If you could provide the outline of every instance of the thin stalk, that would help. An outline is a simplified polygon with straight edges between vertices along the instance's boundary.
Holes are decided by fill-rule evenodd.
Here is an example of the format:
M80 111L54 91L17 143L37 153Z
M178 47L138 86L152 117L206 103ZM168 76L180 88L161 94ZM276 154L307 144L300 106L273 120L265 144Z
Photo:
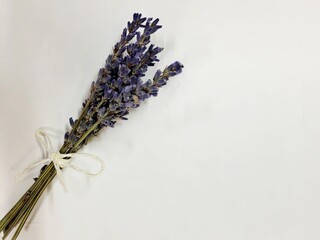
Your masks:
M99 109L100 109L100 108L103 104L104 102L105 104L106 100L102 98L102 99L98 104L96 107L96 109ZM97 113L97 110L93 112L92 112L89 117L88 119L92 118L95 113Z
M73 126L71 130L70 135L76 131L80 123L88 111L91 103L94 98L93 99L94 94L92 92L91 94L86 104L86 105L82 111L77 121L74 126ZM66 142L62 147L61 146L60 153L63 153L68 150L68 148L70 144L70 142Z
M85 115L89 109L89 107L91 103L91 102L93 99L94 94L91 93L91 95L88 100L85 107L82 111L79 117L77 122L75 124L71 131L71 133L73 133L79 125L82 119Z
M18 213L20 213L22 208L30 198L41 183L41 182L45 176L46 176L50 169L50 163L47 168L42 172L37 180L29 189L20 199L15 205L5 216L2 220L1 224L0 225L0 232L4 230L7 231L5 228L9 229L11 226L10 222L16 217Z
M32 185L18 201L11 209L2 219L0 222L0 232L2 232L8 225L21 209L23 206L34 192L48 172L53 165L51 162L44 171L40 174L38 178ZM60 148L62 149L64 148L66 144L65 144ZM61 149L60 152L62 152Z
M55 176L56 175L56 171L54 171L52 175L49 176L45 183L45 185L43 185L36 197L31 204L27 211L24 215L24 216L21 220L20 224L13 237L12 236L12 240L16 240L20 233L27 220L36 204L40 198L42 194L52 180Z
M98 121L88 129L86 133L84 133L81 137L76 143L73 147L73 149L77 149L77 148L85 139L101 122L101 120Z
M21 198L14 206L3 218L0 223L0 232L4 230L6 225L8 225L12 219L13 218L10 216L15 216L20 210L23 206L26 194L24 194Z
M3 231L4 233L4 239L8 236L14 227L20 222L18 229L17 229L13 238L14 240L17 238L26 222L34 207L46 188L56 175L56 172L52 161L41 174L37 180L17 203L1 221L0 224L0 232ZM62 146L60 150L61 153L66 153L75 151L75 150L101 122L102 119L107 116L106 112L103 117L84 133L81 137L76 143L71 150L66 149L67 143ZM28 199L24 198L28 192ZM5 229L5 231L2 230Z
M15 215L13 217L10 221L14 220L13 221L9 226L8 225L6 230L5 228L4 234L4 238L6 238L10 233L13 229L19 222L22 218L28 209L30 205L37 195L37 194L41 189L43 185L45 182L46 178L50 172L49 170L46 174L43 175L41 182L41 184L39 184L37 188L35 188L34 192L32 192L29 199L25 203L20 211ZM46 167L51 170L52 170L52 168L53 164Z

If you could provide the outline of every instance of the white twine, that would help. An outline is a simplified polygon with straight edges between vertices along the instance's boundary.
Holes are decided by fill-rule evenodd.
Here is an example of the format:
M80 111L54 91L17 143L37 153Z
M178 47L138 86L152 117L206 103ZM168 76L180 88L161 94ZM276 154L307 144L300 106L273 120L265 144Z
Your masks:
M67 191L66 183L61 170L66 167L70 167L75 170L89 176L97 176L101 174L104 169L104 162L97 156L93 154L85 153L73 153L63 154L54 151L51 141L47 132L48 128L39 128L35 133L36 139L40 146L44 151L44 159L38 161L31 164L18 174L16 179L22 178L23 176L34 168L42 164L53 162L55 168L57 173L57 176L61 184L65 191ZM84 157L93 159L100 163L100 170L97 172L91 172L84 169L72 163L77 157Z

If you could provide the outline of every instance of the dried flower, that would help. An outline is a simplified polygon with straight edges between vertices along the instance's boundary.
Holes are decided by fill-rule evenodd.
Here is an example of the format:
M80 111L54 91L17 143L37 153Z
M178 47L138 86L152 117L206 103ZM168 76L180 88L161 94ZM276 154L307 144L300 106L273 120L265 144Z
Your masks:
M154 66L159 60L156 56L164 49L151 44L151 35L162 27L158 24L159 19L143 18L141 14L135 13L132 21L127 23L127 27L123 30L119 41L114 46L113 53L108 56L104 68L100 69L96 81L92 82L89 96L82 105L82 111L78 119L69 118L69 122L71 127L71 131L65 133L63 146L59 150L61 154L73 153L78 151L93 136L97 135L102 128L107 127L114 127L118 119L127 120L127 116L132 108L136 108L140 106L141 102L152 96L157 96L160 87L165 86L170 77L181 73L183 66L180 62L175 62L165 68L163 71L157 70L152 80L142 81L149 67ZM0 222L0 232L4 232L5 239L17 224L20 224L12 239L16 239L41 195L57 173L52 161L51 163L42 167L39 177L34 178L35 182L17 203L6 215ZM69 154L63 159L70 159Z
M85 143L87 138L98 133L104 127L114 127L118 119L127 120L126 116L129 112L131 108L137 108L141 102L152 96L157 96L159 88L165 85L169 79L171 77L181 73L183 66L180 62L174 62L163 70L157 70L152 80L144 81L142 79L150 66L154 66L159 60L157 55L164 49L151 44L151 35L162 27L158 25L159 19L146 18L142 18L141 14L134 13L132 22L128 22L127 27L123 31L120 37L120 41L116 43L113 50L113 54L109 55L104 68L100 69L97 80L92 83L90 96L83 104L83 108L84 116L78 120L69 119L72 129L71 133L66 133L64 141L69 142L67 151L71 150L76 151ZM76 145L81 138L82 134L92 129L81 144Z

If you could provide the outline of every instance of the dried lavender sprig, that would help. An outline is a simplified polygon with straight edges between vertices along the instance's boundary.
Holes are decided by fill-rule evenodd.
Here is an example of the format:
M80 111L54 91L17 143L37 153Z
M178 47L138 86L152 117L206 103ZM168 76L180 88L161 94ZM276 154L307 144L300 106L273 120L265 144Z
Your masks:
M125 45L129 43L132 38L136 35L137 31L142 24L146 21L146 18L141 18L141 14L135 13L133 17L133 21L132 22L128 22L128 28L124 30L121 36L121 38L119 42L115 44L113 51L113 54L109 55L108 60L109 58L110 63L113 62L117 62L117 57L118 59L119 54L123 53ZM91 87L90 97L83 103L83 109L82 113L79 118L79 120L82 120L85 116L85 115L88 111L92 111L91 106L93 101L95 101L94 97L96 97L97 92L99 88L97 90L94 81ZM82 134L74 130L78 130L78 126L79 126L81 121L76 120L74 121L70 117L70 123L73 129L72 130L70 134L66 132L65 140L67 140L71 135L71 142L73 142L76 138L76 136L72 136ZM100 76L100 73L97 82L102 79L102 73ZM67 151L71 148L69 147L63 150ZM111 63L108 70L112 69ZM109 73L110 75L110 70Z
M105 126L113 127L119 118L125 120L130 108L135 108L139 106L141 101L143 101L151 96L157 96L159 87L165 85L169 78L178 74L182 71L183 66L178 62L173 63L163 71L158 70L155 75L152 81L143 82L141 79L150 66L154 66L159 60L156 56L164 49L150 44L151 40L151 35L162 27L158 25L159 19L145 18L141 18L141 14L134 14L133 21L128 23L128 27L123 30L120 40L114 47L114 53L107 58L105 68L100 69L97 80L92 83L90 98L85 101L84 106L92 99L89 107L83 118L75 121L70 117L70 123L74 130L70 134L66 132L65 141L70 142L69 149L77 145L76 151L88 141L89 137L98 133ZM86 134L85 139L83 139L83 134L89 130L91 128L90 134ZM82 144L76 144L82 137ZM142 32L138 31L143 28ZM78 123L77 127L74 123Z
M126 44L128 44L133 37L137 34L137 31L140 27L146 20L146 18L142 18L142 14L135 13L133 16L133 21L127 24L128 28L123 30L120 41L116 43L113 50L113 54L108 56L109 64L110 65L106 64L105 70L107 70L106 73L111 74L112 66L111 62L117 62L118 57L125 49ZM69 152L72 147L71 143L75 142L80 137L78 136L82 134L81 129L85 130L85 127L82 125L79 130L78 128L80 124L84 118L87 118L86 114L93 111L93 106L92 102L97 101L94 97L97 97L97 91L99 90L99 86L97 89L94 82L91 87L90 97L83 103L83 110L78 120L73 121L70 117L70 122L72 129L69 135L68 131L65 135L65 146L62 150L62 152ZM99 77L98 78L97 83L102 79L103 75L101 69L99 73Z
M104 68L100 70L97 80L92 85L89 98L85 101L82 112L78 120L74 121L71 117L70 122L72 128L71 132L65 135L65 142L60 151L61 153L76 152L91 136L96 134L104 127L108 126L113 127L118 119L122 119L127 120L126 116L131 108L135 108L139 106L141 102L152 96L157 96L159 88L166 84L169 78L180 73L183 67L181 63L175 62L167 67L162 71L158 70L152 80L144 82L141 79L145 74L149 66L153 66L158 61L157 56L163 49L150 44L150 36L161 27L158 23L158 19L147 18L142 18L140 14L134 14L132 22L128 22L128 26L122 33L120 41L114 47L113 54L108 57ZM41 173L39 178L35 178L35 182L9 213L0 222L0 231L3 231L6 237L15 226L20 222L19 228L14 235L13 239L17 238L32 210L45 189L55 176L56 172L51 162ZM143 32L137 31L143 28Z

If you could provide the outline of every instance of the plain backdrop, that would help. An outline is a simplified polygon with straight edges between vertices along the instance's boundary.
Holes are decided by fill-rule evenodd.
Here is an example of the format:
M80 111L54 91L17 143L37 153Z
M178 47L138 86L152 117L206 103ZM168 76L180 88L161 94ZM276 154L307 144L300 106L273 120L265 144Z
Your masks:
M68 129L68 117L77 117L83 100L87 97L90 84L95 79L107 56L134 12L140 12L149 17L159 17L163 27L153 38L154 43L165 48L159 64L146 76L151 77L155 70L179 59L185 66L183 73L173 79L160 91L159 96L144 103L130 114L128 121L119 122L115 128L105 130L81 151L97 154L105 161L106 169L102 176L91 178L68 169L63 172L69 189L66 194L56 179L39 203L20 239L99 240L164 240L320 240L320 108L320 29L320 2L315 0L279 0L257 1L252 0L144 1L120 0L116 1L96 0L0 0L0 165L0 218L4 215L33 182L32 178L38 175L39 169L32 170L21 182L13 182L14 175L32 162L41 159L41 152L34 138L34 133L40 126L49 126L58 130L55 147L62 145L64 131ZM81 163L93 171L97 166L88 160Z

